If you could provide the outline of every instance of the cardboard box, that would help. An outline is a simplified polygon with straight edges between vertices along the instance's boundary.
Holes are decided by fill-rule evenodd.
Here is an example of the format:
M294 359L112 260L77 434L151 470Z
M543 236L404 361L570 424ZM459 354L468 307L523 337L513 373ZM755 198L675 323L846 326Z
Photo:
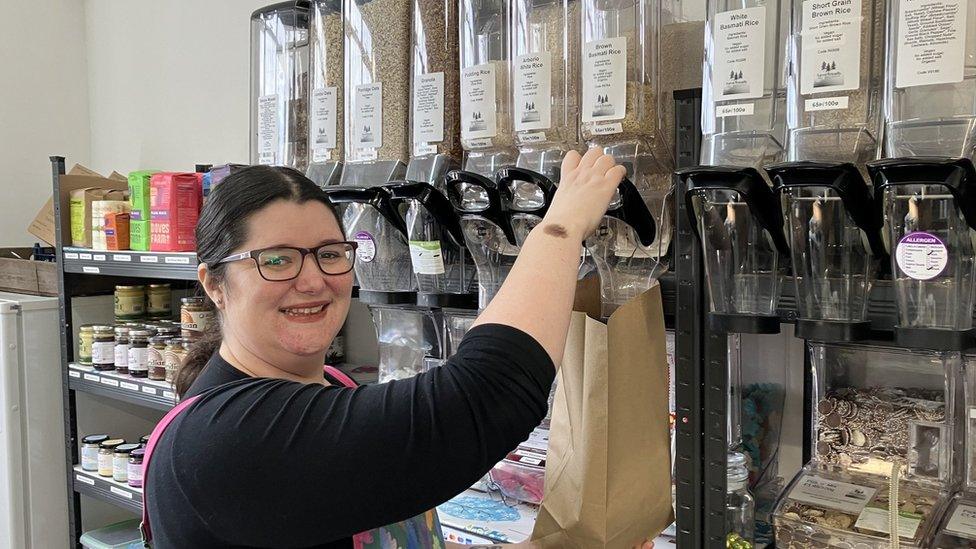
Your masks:
M55 210L59 211L63 217L61 226L62 230L60 242L64 245L72 245L70 218L70 193L78 189L89 188L104 188L116 190L127 190L127 184L125 180L121 180L115 177L105 178L94 172L80 165L75 165L67 174L60 177L60 196L49 199L41 208L35 216L28 228L29 232L44 242L53 246L58 243L56 231ZM57 208L54 206L57 199Z
M93 209L93 202L102 201L114 201L119 202L128 200L127 190L120 189L114 190L110 188L86 187L68 191L69 201L69 208L70 241L73 246L92 248L92 235L93 225L92 221Z
M199 214L202 191L200 181L195 173L181 173L164 172L155 174L151 178L151 199L150 250L167 252L178 251L195 251L195 229Z
M91 248L97 250L108 250L105 231L106 215L112 213L128 213L130 208L130 204L128 200L97 200L92 202L92 207L91 222L92 230L91 239L92 243ZM115 193L118 191L112 191L109 193Z
M57 264L52 262L36 261L29 259L34 251L30 248L0 248L0 291L5 291L32 295L49 296L58 296L57 274L58 270Z
M131 221L148 221L150 217L151 198L150 193L150 186L151 176L159 171L157 170L141 170L129 173L127 180L130 194L131 216Z
M130 249L134 251L148 251L150 243L150 221L132 221L130 217Z
M130 213L105 213L104 230L107 250L119 251L130 249Z

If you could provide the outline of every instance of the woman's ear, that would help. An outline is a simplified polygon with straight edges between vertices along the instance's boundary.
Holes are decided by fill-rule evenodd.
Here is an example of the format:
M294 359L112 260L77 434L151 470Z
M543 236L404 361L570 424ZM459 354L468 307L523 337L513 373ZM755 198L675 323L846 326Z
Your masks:
M222 310L224 303L224 292L219 283L209 270L207 264L201 263L198 267L198 279L208 296L218 309Z

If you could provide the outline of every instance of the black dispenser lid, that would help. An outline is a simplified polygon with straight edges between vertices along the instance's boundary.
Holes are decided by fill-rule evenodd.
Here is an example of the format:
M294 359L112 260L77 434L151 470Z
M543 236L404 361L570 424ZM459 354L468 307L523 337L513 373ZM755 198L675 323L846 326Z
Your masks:
M450 200L442 193L429 183L423 182L395 181L383 186L389 191L393 200L416 200L426 209L440 226L444 228L458 246L463 248L465 243L459 217Z
M628 178L624 178L617 187L620 199L617 205L608 209L605 215L622 221L632 228L641 244L646 247L652 244L656 236L656 225L653 217L636 187Z
M469 214L475 214L489 220L501 229L511 245L517 245L513 229L506 211L502 203L501 196L495 181L470 171L458 170L452 170L445 177L449 197L454 207L460 215ZM476 186L482 189L488 199L488 203L482 208L465 208L462 201L461 188L464 184Z
M971 161L967 158L924 157L898 158L880 160L867 163L867 168L875 184L876 194L879 204L884 189L891 186L921 184L942 185L952 194L970 228L976 229L976 169Z
M389 190L381 186L369 187L346 187L340 186L327 188L323 191L333 204L343 204L356 203L367 204L378 210L385 220L406 238L408 238L406 225L393 203L393 198Z

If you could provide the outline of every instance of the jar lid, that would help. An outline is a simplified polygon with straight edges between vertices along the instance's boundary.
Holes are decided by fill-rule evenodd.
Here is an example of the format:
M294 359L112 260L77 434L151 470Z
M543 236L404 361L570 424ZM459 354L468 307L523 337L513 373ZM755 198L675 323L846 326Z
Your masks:
M144 436L140 437L140 442L143 444L148 444L150 436L151 435L142 435Z
M125 291L144 291L145 286L141 285L118 285L115 287L116 291L122 290Z
M92 327L92 331L99 332L103 332L107 331L110 332L114 332L114 326L104 325L93 325Z
M181 303L184 305L202 305L206 302L203 297L199 297L193 296L195 297L187 297L181 298Z
M102 434L92 434L82 438L82 444L100 444L108 439L110 435Z
M78 329L82 332L89 332L94 331L94 325L89 324L87 325L83 325Z
M126 335L131 331L130 327L124 326L116 326L115 329L115 334L118 335Z
M171 338L167 336L160 335L154 336L149 339L149 343L153 345L166 344Z
M125 444L121 444L115 448L115 453L120 454L127 454L131 452L140 448L140 444L136 443L129 443Z
M181 332L181 328L176 326L161 326L157 332L161 335L175 336Z
M168 290L171 289L171 284L167 283L160 283L156 284L150 284L149 287L150 290L155 289L164 289Z
M132 450L129 455L130 455L130 458L140 459L140 460L144 458L145 450L146 449L141 448L137 448L139 449Z
M100 448L108 448L113 449L125 443L125 439L112 439L104 441L100 444Z
M151 334L149 331L136 329L130 331L130 336L134 338L149 338Z

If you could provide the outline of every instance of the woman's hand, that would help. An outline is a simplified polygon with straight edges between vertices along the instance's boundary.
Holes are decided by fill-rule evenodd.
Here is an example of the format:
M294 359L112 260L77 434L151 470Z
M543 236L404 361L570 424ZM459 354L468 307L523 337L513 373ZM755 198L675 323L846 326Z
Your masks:
M562 229L570 233L574 239L581 242L595 231L604 215L617 187L626 174L626 168L617 164L613 157L603 153L601 148L595 147L589 149L582 157L575 151L568 152L562 162L560 182L552 203L542 223L550 231Z

